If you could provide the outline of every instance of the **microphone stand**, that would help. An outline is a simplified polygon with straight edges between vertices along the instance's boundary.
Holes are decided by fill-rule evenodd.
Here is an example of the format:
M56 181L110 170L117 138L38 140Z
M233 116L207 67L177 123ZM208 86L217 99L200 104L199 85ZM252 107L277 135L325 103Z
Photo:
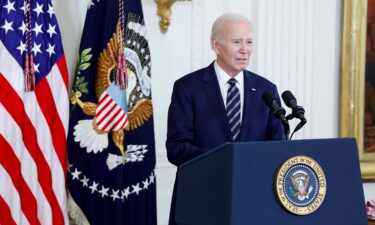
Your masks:
M300 129L306 124L307 120L305 119L300 119L300 123L296 126L292 133L292 135L291 135L289 140L291 140L295 132L296 132ZM290 114L286 117L287 121L288 121L294 118L297 118L292 114Z
M282 123L284 128L284 132L286 139L286 140L290 140L289 137L290 132L290 128L289 123Z

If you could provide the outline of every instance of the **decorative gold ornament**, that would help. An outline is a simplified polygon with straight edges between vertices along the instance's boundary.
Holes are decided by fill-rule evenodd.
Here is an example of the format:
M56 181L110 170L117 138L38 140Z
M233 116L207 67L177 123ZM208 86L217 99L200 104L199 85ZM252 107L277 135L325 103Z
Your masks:
M160 16L160 20L159 24L161 32L164 34L167 32L170 22L171 18L171 6L177 1L192 1L190 0L153 0L156 2L157 6L157 15Z

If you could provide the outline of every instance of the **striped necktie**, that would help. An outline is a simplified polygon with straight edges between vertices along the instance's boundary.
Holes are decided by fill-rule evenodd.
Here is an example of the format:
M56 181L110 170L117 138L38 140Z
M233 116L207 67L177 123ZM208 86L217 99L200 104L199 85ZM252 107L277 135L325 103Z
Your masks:
M226 103L227 101L226 108L227 116L229 124L229 127L231 131L232 137L234 141L237 141L239 136L240 130L240 115L241 107L240 94L239 90L236 86L236 82L238 82L233 78L232 78L227 82L230 86L228 90Z

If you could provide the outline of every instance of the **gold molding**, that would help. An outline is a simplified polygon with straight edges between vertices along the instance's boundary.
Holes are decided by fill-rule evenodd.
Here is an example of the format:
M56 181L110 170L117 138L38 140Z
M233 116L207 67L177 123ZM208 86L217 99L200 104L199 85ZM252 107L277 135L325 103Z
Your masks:
M190 0L154 0L157 5L157 14L160 18L159 24L161 32L164 34L166 33L170 24L171 16L172 13L171 10L172 5L177 1L192 1Z
M367 6L367 0L344 0L343 10L342 43L341 74L340 125L340 137L355 137L357 140L361 169L362 179L366 181L375 180L375 153L364 153L364 122L365 92L365 86L366 36Z

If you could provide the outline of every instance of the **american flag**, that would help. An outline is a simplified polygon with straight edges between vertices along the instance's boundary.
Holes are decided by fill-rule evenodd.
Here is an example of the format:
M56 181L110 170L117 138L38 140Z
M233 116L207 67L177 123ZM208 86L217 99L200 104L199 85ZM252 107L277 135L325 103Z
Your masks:
M35 83L35 90L25 93L24 70L24 59L27 47L26 37L27 31L25 20L25 12L27 8L23 0L0 0L0 141L0 224L68 224L67 216L65 208L66 202L65 178L67 165L66 158L66 140L68 125L69 107L68 94L68 75L62 46L60 33L51 1L47 0L31 0L30 11L31 17L30 21L32 38L31 45L31 53L34 57Z

